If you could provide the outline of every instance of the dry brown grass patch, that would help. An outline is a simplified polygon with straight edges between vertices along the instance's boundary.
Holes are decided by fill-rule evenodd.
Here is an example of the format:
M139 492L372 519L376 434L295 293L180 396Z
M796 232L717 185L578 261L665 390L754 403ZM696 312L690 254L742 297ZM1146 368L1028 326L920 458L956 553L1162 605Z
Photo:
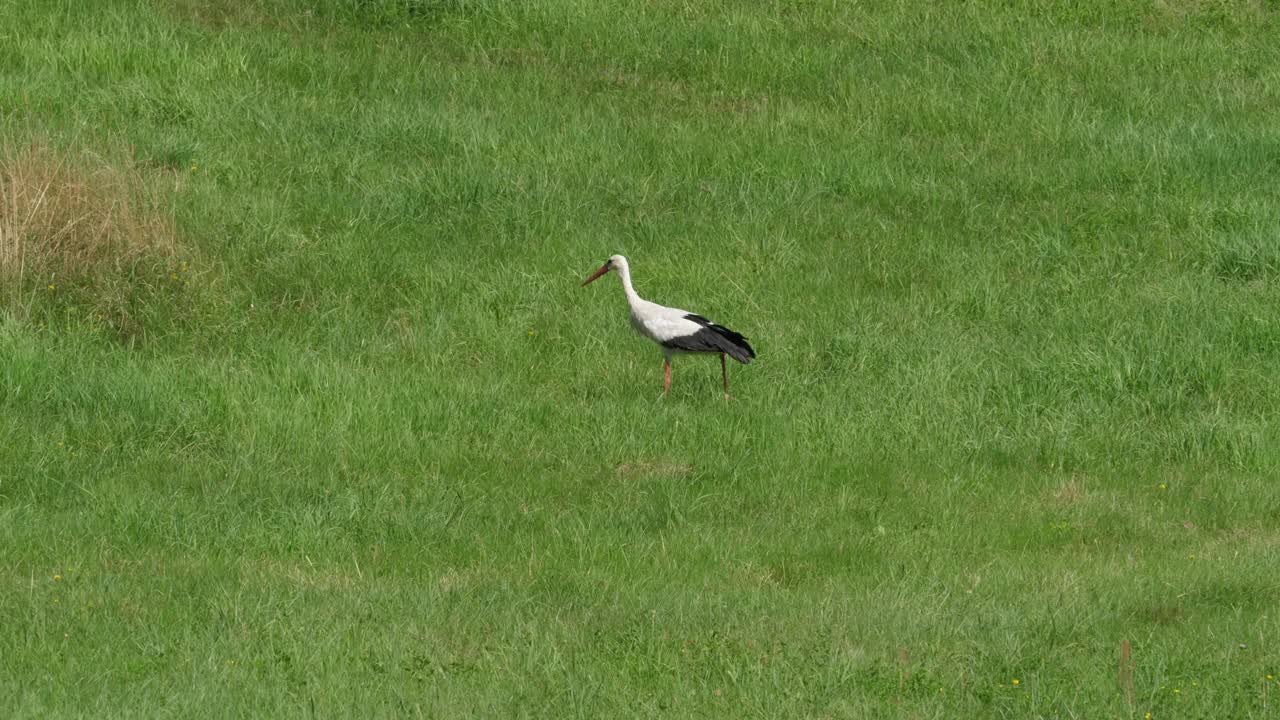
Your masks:
M4 197L0 218L0 271L8 280L20 279L29 274L60 274L65 277L92 276L118 271L146 255L174 256L175 250L173 219L145 184L131 158L115 158L114 162L85 153L60 153L36 142L16 152L7 151L0 155L0 196Z
M616 466L615 471L617 475L627 477L650 476L682 476L687 474L692 470L692 466L687 464L668 461L656 461L651 462L623 463Z
M1082 481L1076 475L1068 479L1054 491L1052 495L1054 500L1059 506L1066 507L1072 507L1077 505L1084 501L1089 497Z
M137 324L127 313L143 286L165 276L165 268L179 268L172 195L162 192L124 149L106 157L86 150L60 151L38 141L24 145L0 144L0 288L7 290L0 297L0 304L27 316L37 307L61 305L74 295L75 305L99 314L120 329Z

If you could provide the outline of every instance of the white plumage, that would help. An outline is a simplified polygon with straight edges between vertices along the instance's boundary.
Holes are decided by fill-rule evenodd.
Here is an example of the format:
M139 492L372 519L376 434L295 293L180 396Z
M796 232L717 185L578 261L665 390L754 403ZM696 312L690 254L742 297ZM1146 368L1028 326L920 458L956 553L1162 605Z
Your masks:
M727 372L724 359L726 354L745 364L754 358L755 354L745 337L704 317L685 310L661 305L641 298L633 287L627 259L620 255L612 255L605 264L582 284L585 286L611 270L619 275L629 306L631 324L636 331L662 346L664 354L664 394L669 390L671 379L671 357L677 354L690 353L716 353L720 355L725 393L728 398Z

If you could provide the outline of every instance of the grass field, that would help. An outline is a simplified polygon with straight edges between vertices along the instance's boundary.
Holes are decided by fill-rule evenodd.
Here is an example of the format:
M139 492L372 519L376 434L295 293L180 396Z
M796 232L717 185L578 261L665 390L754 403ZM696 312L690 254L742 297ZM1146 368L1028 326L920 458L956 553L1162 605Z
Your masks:
M11 0L0 14L0 684L3 717L342 717L1280 718L1280 22L1276 2L1165 0L1080 3L588 0L108 0L86 3ZM759 361L730 369L735 399L723 401L715 361L685 359L661 401L661 353L629 331L623 294L612 275L582 290L577 285L611 253L627 254L641 295L707 314L752 338Z

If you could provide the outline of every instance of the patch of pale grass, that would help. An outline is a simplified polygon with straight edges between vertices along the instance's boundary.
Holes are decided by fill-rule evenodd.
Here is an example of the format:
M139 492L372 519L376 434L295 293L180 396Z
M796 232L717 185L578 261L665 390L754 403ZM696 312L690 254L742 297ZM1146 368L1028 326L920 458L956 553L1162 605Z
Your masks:
M642 476L646 475L665 476L682 476L687 474L692 470L692 466L688 464L668 461L657 461L653 462L621 463L615 469L615 473L620 476Z
M0 145L0 283L9 290L3 301L13 309L28 309L40 297L59 297L74 288L90 294L91 304L107 312L129 293L128 282L141 263L167 264L176 256L175 223L167 201L151 186L126 151L107 156L85 151L56 150L46 143L35 141L22 146Z
M20 278L27 273L60 273L66 276L88 276L117 271L147 253L174 254L174 225L171 214L163 211L144 185L140 174L131 160L116 158L110 160L84 153L57 152L45 144L33 143L19 150L0 149L0 193L5 201L0 219L0 270L8 278Z
M1056 489L1053 493L1053 499L1060 507L1073 507L1079 504L1086 499L1088 495L1081 480L1077 476L1072 476Z

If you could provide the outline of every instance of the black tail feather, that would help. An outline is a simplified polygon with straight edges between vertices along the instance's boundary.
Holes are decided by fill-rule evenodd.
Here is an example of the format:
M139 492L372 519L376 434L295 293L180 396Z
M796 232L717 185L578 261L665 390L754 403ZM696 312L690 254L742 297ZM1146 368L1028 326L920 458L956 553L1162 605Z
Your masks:
M755 352L744 336L721 325L713 323L705 317L694 314L689 314L684 317L700 325L704 328L692 335L673 339L663 344L664 346L689 352L713 352L726 354L743 364L748 364L755 356Z
M712 324L707 328L718 335L719 340L718 344L724 352L741 363L748 364L755 356L755 352L744 336L723 326L716 324Z

